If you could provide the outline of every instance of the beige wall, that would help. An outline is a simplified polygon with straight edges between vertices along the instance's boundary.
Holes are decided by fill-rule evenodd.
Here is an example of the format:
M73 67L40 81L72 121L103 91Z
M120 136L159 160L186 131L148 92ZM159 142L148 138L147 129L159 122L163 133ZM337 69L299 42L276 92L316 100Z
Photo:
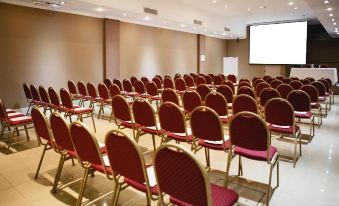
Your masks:
M206 61L204 67L201 72L202 73L207 74L211 73L215 74L219 74L223 72L223 57L227 55L225 50L227 43L227 41L220 39L208 37L206 37L205 40L205 51Z
M103 80L103 20L101 19L69 14L29 8L9 5L0 3L0 43L1 47L0 52L0 65L1 69L0 82L0 96L5 102L8 107L22 107L27 106L22 87L23 82L36 85L42 85L46 87L52 86L58 89L67 86L68 79L98 82Z
M122 22L120 22L120 73L121 78L128 78L132 75L139 77L145 75L151 78L156 74L166 75L167 74L173 75L175 73L183 73L196 72L197 64L197 36L193 34L157 28Z

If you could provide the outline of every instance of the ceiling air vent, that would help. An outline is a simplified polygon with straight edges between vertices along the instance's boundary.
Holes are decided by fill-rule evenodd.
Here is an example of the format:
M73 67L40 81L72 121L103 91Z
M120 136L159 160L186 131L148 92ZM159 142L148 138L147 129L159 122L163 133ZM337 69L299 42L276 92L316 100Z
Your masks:
M34 5L43 6L54 8L60 8L61 6L65 4L65 2L63 1L57 2L53 2L38 0L34 0L33 3Z
M201 26L202 25L202 21L194 19L194 24L196 25L200 25Z
M224 27L224 31L226 32L230 32L230 28Z
M157 10L145 7L144 8L144 12L147 13L155 15L157 15Z

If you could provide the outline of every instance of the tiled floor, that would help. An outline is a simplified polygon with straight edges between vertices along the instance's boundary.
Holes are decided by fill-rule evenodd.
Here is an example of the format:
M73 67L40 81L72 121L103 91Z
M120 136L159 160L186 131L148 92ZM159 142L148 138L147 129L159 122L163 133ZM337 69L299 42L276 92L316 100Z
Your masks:
M43 147L37 147L34 130L30 129L31 142L25 142L24 132L16 139L23 142L13 145L14 150L8 152L4 143L0 141L0 205L75 205L80 184L78 179L82 177L83 171L79 164L72 166L70 161L66 163L61 178L61 182L57 193L53 194L51 190L59 158L58 154L51 150L47 152L41 168L39 179L35 180L34 176ZM303 145L303 155L294 169L291 162L280 161L280 185L273 194L271 201L271 205L279 206L294 205L316 206L321 205L331 206L339 205L339 126L338 122L339 114L339 103L335 103L320 129L316 129L316 135L311 143ZM237 156L232 162L230 173L232 177L229 186L240 194L239 205L261 205L264 200L265 188L268 181L269 166L265 163L243 160L244 177L250 180L237 177ZM89 180L86 188L84 201L93 205L110 205L112 193L99 200L91 202L99 196L112 191L114 184L99 173ZM210 173L210 181L222 185L227 157L224 152L211 152L211 165L213 169ZM118 205L146 205L145 195L132 189L126 189L121 194ZM96 136L100 142L103 142L105 134L112 129L117 129L114 124L102 119L96 120L97 130ZM280 153L291 155L293 150L292 144L273 138L272 144L278 147ZM152 150L152 142L150 136L146 135L140 138L140 144ZM205 165L204 152L199 150L197 157L201 163ZM303 134L308 132L308 125L302 125ZM92 123L88 119L84 121L92 128ZM131 130L122 130L132 137ZM275 185L276 175L274 170L273 177L273 185ZM156 206L156 201L151 204ZM109 113L107 109L106 116Z

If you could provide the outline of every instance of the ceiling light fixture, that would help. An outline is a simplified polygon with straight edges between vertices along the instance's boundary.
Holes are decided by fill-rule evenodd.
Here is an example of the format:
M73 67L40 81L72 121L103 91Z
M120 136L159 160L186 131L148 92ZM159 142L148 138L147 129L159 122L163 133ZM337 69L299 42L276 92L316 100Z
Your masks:
M290 6L294 5L294 2L289 2L288 5Z
M330 20L335 21L335 19L333 18Z
M145 16L144 19L145 20L147 21L151 19L150 18L149 16Z
M102 7L98 7L97 9L96 7L96 11L101 12L104 10Z
M127 16L127 13L125 12L124 11L123 16Z
M185 27L185 24L181 24L180 27Z
M328 4L329 2L330 1L326 0L324 2L324 4Z
M214 4L218 2L215 0L213 0L212 3L214 3Z
M249 8L247 8L247 11L251 11L251 9Z
M334 8L329 7L325 10L330 11L334 10L332 9Z
M65 2L63 1L60 2L61 5L65 5Z
M336 25L336 22L334 22L333 25Z
M299 8L296 6L293 8L296 10Z
M267 7L263 5L259 7L261 9L265 9Z
M331 17L334 15L331 13L328 15Z
M228 5L225 3L224 7L227 8L228 8Z

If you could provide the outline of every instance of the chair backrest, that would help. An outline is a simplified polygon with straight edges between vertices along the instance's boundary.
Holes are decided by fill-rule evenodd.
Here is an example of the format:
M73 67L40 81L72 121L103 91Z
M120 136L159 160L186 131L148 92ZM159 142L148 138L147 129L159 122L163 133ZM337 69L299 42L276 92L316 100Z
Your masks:
M135 76L131 76L130 79L130 81L133 87L134 87L134 84L136 80L138 80Z
M302 86L300 90L304 91L305 92L309 95L311 102L312 103L317 103L318 101L319 96L317 88L312 85L305 85L303 86Z
M234 94L231 88L230 88L226 85L222 85L218 87L216 91L223 95L225 98L227 102L228 103L232 103L233 101L233 96Z
M163 80L163 79L161 75L157 74L157 75L154 76L158 78L159 78L162 84Z
M120 80L121 79L116 78L113 80L113 84L115 84L119 87L120 91L123 91L124 89Z
M212 82L213 82L215 75L211 73L207 75L211 78Z
M282 81L285 77L281 75L279 75L275 78L278 80Z
M41 100L40 96L37 89L34 85L30 85L30 90L33 100L40 102Z
M286 100L281 98L272 98L266 103L264 111L265 118L266 122L277 125L284 126L295 126L294 110L292 105Z
M282 81L283 83L288 84L292 81L290 78L284 78Z
M260 80L258 79L262 79L263 78L258 77L254 77L252 80L252 85L254 85L255 81ZM265 80L263 80L263 81L264 81Z
M232 105L233 115L234 115L240 112L245 111L251 112L254 113L258 113L258 110L256 102L251 96L245 94L241 94L241 95L236 96L233 101Z
M208 94L205 99L205 105L210 108L214 110L220 116L228 116L228 110L227 101L225 97L221 94L217 92L212 92Z
M177 94L173 89L167 88L168 89L164 89L161 95L162 101L163 102L172 102L177 105L179 105L179 99Z
M51 135L49 129L49 127L46 116L36 107L33 107L31 111L32 120L33 122L36 133L38 139L40 143L42 138L43 139L48 142L52 143L52 140Z
M206 75L204 76L206 83L207 84L212 84L212 77L208 75Z
M257 85L266 81L262 80L264 79L258 78L260 79L256 79L253 83L253 88L255 88L256 90Z
M124 78L122 85L123 83L123 90L126 92L133 92L133 87L131 82L129 81L131 80L125 79Z
M96 89L93 83L89 82L88 84L87 82L87 87L88 95L93 98L97 98L98 97Z
M301 79L300 81L303 85L307 85L311 83L308 79Z
M110 164L110 166L115 173L124 177L142 184L146 183L148 191L149 189L149 183L147 173L145 167L145 161L143 156L137 144L123 133L117 130L112 130L107 133L105 139L105 144L107 149L107 153ZM116 176L113 177L116 178Z
M288 84L286 84L284 83L280 85L276 88L279 93L281 97L282 98L287 99L288 94L292 91L293 91L293 88Z
M160 106L159 111L159 118L160 124L162 129L173 133L186 133L187 131L186 132L185 118L180 108L175 104L171 102L165 102Z
M151 80L156 84L157 88L158 89L162 89L162 81L157 77L155 77Z
M203 102L204 100L205 102L205 97L211 92L210 88L205 84L201 84L197 86L196 91L200 96Z
M29 100L33 99L32 98L32 96L29 88L27 84L25 83L24 82L23 87L26 99Z
M121 94L121 90L119 88L116 84L112 84L109 88L109 92L112 99L113 98L117 95L120 95Z
M294 80L290 82L289 85L293 87L292 88L295 90L299 90L303 85L302 82L301 82L298 80Z
M271 77L270 77L265 80L266 82L266 83L270 84L271 82L275 80L275 78Z
M145 94L146 92L144 83L140 80L136 80L134 84L135 92L139 94Z
M41 99L42 102L47 104L51 103L50 102L49 96L46 90L43 86L39 86L39 92Z
M164 89L169 88L174 89L174 84L172 78L166 77L164 79L163 86L164 84Z
M110 97L108 89L104 83L99 83L98 86L98 91L100 98L102 98L104 100L108 100Z
M290 78L292 81L297 80L299 81L300 79L297 77L290 77Z
M115 118L124 121L130 121L132 120L130 111L128 103L124 97L120 95L117 95L112 98L112 107L113 113Z
M149 95L154 96L158 96L158 88L154 82L153 81L149 81L146 85L146 90Z
M220 75L216 75L215 77L214 75L213 84L217 86L218 86L222 84L223 80L221 76Z
M275 89L281 84L282 84L284 83L280 80L276 79L274 80L270 83L270 86Z
M55 142L58 147L56 147L57 149L62 150L75 151L70 135L69 126L66 122L65 118L60 113L54 112L50 117L50 123L51 129L53 136Z
M193 87L194 85L194 80L192 76L188 75L187 75L183 77L185 78L184 79L187 87Z
M311 83L315 81L316 80L312 77L306 77L308 78L304 78L310 81Z
M57 93L54 89L55 88L50 87L48 88L48 92L50 99L51 103L55 106L57 107L61 106L60 99Z
M327 80L323 79L319 79L318 81L323 83L325 87L327 93L330 92L331 85L330 84Z
M68 84L68 89L71 95L73 95L77 94L76 86L72 80L68 80L67 86Z
M81 94L83 96L87 96L87 92L85 84L81 81L78 81L77 85L78 87L79 94Z
M235 75L230 74L230 75L227 76L227 80L231 81L232 83L236 83L237 81L237 79Z
M268 83L264 82L257 84L255 88L256 95L259 96L260 96L261 91L267 88L270 88L270 85Z
M162 145L157 149L154 160L157 181L160 192L159 193L161 199L163 199L163 193L175 198L185 205L206 206L211 206L212 202L210 184L208 180L207 172L203 168L197 161L193 155L185 149L179 146L169 145Z
M61 101L63 106L69 109L73 109L73 106L72 99L69 93L66 89L62 88L60 90L60 95Z
M186 89L186 84L184 79L182 78L177 78L175 81L175 89L179 91L185 91Z
M266 75L264 75L263 78L264 81L266 82L267 79L271 77L272 76Z
M238 87L238 89L245 86L248 87L252 88L252 86L249 82L245 81L241 81L243 82L239 82Z
M147 127L157 126L156 123L155 114L151 105L146 101L142 99L137 99L133 102L132 107L132 108L134 119L136 124Z
M188 112L192 112L193 109L197 107L202 105L202 100L200 96L197 92L188 90L188 91L185 92L183 96L183 106L185 111Z
M107 78L104 79L104 83L108 89L109 88L111 88L109 87L113 84L112 83L111 79Z
M99 148L98 143L96 139L84 123L83 123L76 121L71 124L70 131L70 136L74 147L78 156L78 158L82 166L85 168L92 165L102 166L104 168L103 162Z
M234 116L230 122L229 127L229 134L232 145L234 145L246 149L260 151L267 151L267 161L270 162L269 151L269 147L270 143L269 136L269 132L266 124L262 118L258 115L250 112L240 112Z
M276 89L271 88L267 88L263 90L260 95L260 104L263 108L267 102L268 101L273 98L280 98L280 94L279 93Z
M199 106L193 110L190 119L190 123L192 131L192 135L193 134L195 138L205 140L216 141L220 141L220 140L224 141L224 136L222 124L220 120L219 116L214 110L204 106ZM208 123L208 128L206 125L207 121Z
M223 80L222 85L225 85L229 87L229 89L230 87L233 93L234 95L235 93L235 88L234 84L230 81L226 80L228 81L224 81Z
M4 104L0 98L0 120L3 121L8 121L8 116L6 110L6 108Z
M196 80L196 84L197 86L202 84L206 84L206 80L203 76L199 75Z
M329 84L331 89L332 85L332 80L328 78L325 78L325 79ZM310 82L311 82L311 81L310 80Z
M294 111L301 112L310 112L311 110L311 102L310 98L307 93L301 90L295 90L291 92L290 93L287 98L288 101L290 102L294 109Z
M241 78L239 81L239 83L244 82L246 82L250 84L251 86L251 81L249 79L245 78Z
M245 94L250 96L254 99L256 100L256 98L257 100L256 95L253 89L249 87L245 86L244 86L240 88L239 88L237 92L237 95Z
M315 87L316 87L318 91L319 97L323 97L326 96L326 89L325 85L321 82L317 81L315 81L310 84Z
M141 80L144 84L145 86L149 81L149 80L146 76L142 76L141 79Z
M223 81L227 80L226 79L226 76L223 74L219 74L219 76L221 76Z

